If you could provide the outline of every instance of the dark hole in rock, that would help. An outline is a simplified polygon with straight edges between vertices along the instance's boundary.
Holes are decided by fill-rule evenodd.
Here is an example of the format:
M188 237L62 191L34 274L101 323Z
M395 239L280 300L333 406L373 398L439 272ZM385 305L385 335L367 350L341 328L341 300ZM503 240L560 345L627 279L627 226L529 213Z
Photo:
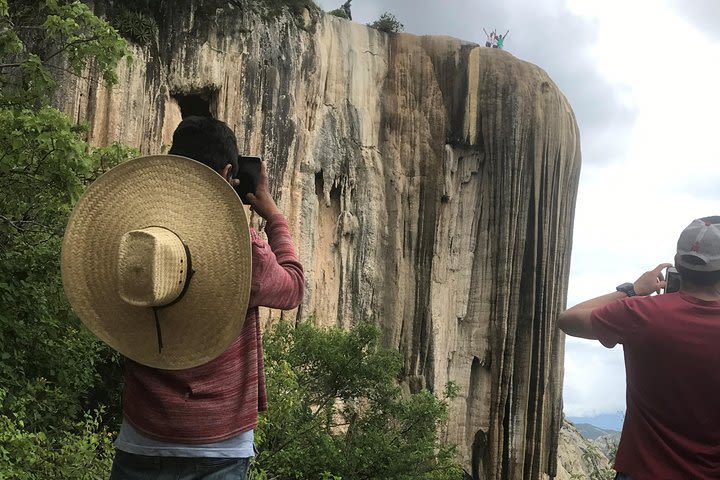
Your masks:
M180 108L182 118L189 116L202 116L215 118L216 109L218 94L218 90L206 89L201 90L203 91L186 93L176 93L171 95L177 102Z

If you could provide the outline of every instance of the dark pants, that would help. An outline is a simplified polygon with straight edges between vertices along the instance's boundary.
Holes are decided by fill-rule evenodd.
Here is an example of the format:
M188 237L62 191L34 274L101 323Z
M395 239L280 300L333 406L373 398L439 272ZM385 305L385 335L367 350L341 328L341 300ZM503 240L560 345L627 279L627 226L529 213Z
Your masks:
M634 480L628 475L626 475L622 473L617 473L615 480Z
M118 450L117 449L113 464L110 479L115 480L222 480L226 479L239 480L246 480L249 463L249 458L164 457L137 455Z

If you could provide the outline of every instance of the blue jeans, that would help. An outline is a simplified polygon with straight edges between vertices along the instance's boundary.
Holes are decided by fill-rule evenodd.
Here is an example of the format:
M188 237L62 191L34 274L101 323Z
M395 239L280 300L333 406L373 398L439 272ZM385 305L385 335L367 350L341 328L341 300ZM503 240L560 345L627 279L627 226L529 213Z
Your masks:
M246 480L250 458L219 458L197 457L160 457L139 455L117 450L113 463L110 480L223 480L227 479L238 480Z
M617 473L616 477L614 478L617 480L631 480L633 479L629 476L622 473Z

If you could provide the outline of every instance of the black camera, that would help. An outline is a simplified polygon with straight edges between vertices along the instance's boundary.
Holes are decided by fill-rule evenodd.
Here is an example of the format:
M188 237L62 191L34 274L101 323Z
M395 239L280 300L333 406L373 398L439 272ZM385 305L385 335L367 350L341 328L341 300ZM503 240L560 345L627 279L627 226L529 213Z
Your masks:
M261 166L261 158L254 156L238 156L238 171L236 177L240 183L235 188L236 191L244 204L249 204L247 197L248 192L255 194L259 181Z
M676 268L672 267L668 267L666 271L665 277L666 283L666 288L664 289L664 293L671 293L679 291L681 287L681 279L679 274Z

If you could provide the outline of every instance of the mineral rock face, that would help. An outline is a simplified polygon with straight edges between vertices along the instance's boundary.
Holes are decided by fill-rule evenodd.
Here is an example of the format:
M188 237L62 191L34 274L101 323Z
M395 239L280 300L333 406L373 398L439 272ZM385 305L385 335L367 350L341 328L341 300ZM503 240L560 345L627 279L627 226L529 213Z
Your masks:
M156 45L135 49L133 62L120 65L120 84L110 90L95 81L68 79L57 102L77 118L90 122L90 142L102 145L118 141L139 147L143 153L160 153L185 111L208 110L236 130L241 152L266 158L275 195L290 221L306 269L307 295L296 315L324 324L347 327L366 319L380 324L386 345L400 350L405 359L404 384L411 392L426 387L440 394L449 380L459 384L460 396L452 402L448 438L458 444L467 470L475 479L536 479L555 476L557 436L561 421L563 342L554 321L565 300L575 200L580 164L579 136L573 112L564 96L542 70L503 52L447 37L422 37L406 34L386 35L359 24L306 11L303 18L287 16L265 21L242 9L242 2L168 2Z
M614 473L607 455L612 453L613 459L619 439L619 433L604 436L591 441L584 438L575 425L564 419L559 435L557 476L556 480L590 479L601 478L614 478Z

